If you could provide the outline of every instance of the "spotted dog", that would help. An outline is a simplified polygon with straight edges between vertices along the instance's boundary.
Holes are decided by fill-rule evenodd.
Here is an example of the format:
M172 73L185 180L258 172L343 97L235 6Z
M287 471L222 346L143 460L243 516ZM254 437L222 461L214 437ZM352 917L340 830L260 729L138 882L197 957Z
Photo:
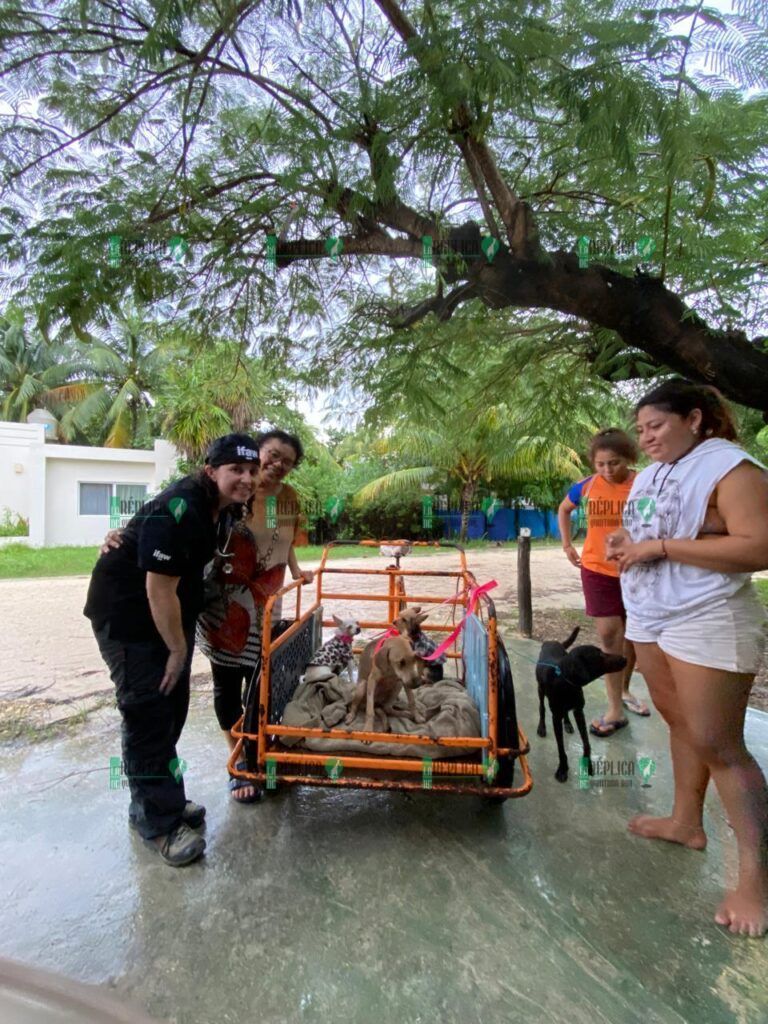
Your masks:
M333 636L314 652L305 672L305 681L317 681L332 675L338 675L346 669L351 682L355 684L354 663L352 647L353 638L361 631L356 619L343 619L333 614L333 620L337 628Z

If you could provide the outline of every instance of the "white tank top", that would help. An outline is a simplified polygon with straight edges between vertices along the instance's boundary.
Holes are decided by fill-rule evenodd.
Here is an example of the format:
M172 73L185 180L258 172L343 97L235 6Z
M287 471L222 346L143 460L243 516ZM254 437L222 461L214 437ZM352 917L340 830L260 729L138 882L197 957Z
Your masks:
M710 496L719 482L741 462L748 461L764 469L761 463L734 443L721 439L712 439L703 442L675 463L654 463L640 472L636 477L624 510L624 525L634 541L665 539L694 539L701 530ZM750 581L752 573L722 573L666 559L633 566L621 575L622 596L626 609L640 625L650 629L658 628L673 619L677 622L696 617L702 610L722 603Z

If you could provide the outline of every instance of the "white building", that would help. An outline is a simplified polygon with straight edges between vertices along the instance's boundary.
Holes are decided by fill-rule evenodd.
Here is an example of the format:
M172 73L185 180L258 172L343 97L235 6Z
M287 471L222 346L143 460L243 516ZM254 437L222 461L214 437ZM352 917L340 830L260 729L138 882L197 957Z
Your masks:
M163 440L155 440L153 451L77 446L45 443L45 425L0 422L0 518L6 509L29 520L29 537L25 539L33 547L66 545L89 546L101 542L117 512L124 523L140 506L148 494L152 494L176 471L177 453L173 445Z

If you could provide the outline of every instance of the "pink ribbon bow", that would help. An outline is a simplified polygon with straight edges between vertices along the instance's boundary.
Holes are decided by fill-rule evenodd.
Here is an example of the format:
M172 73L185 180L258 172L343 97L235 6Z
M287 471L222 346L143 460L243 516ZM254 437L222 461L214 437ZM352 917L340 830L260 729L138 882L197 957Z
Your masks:
M487 583L477 587L472 588L469 593L467 609L463 617L446 639L439 645L433 653L425 657L423 660L428 661L433 661L440 657L454 642L465 625L467 619L473 613L481 595L486 593L498 585L497 581L493 580Z

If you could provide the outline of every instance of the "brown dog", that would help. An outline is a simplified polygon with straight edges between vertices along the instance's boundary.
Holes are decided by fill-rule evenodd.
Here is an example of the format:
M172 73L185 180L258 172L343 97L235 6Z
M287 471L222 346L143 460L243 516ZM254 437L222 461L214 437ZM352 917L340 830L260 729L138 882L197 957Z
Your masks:
M421 681L425 684L430 684L441 681L444 675L443 664L446 660L444 656L432 661L427 661L426 657L436 650L437 644L426 635L421 629L421 625L428 616L430 612L421 612L421 606L413 606L402 610L394 621L393 625L401 635L408 638L418 659Z
M364 698L366 702L365 732L374 731L375 716L382 715L384 719L384 731L387 725L387 715L411 719L419 723L426 721L424 715L416 707L413 691L420 683L419 665L410 642L404 637L398 636L385 639L378 652L374 653L379 641L370 641L361 654L358 672L358 682L346 718L346 725L353 721ZM405 689L410 711L393 710L392 706L400 694L401 687Z

